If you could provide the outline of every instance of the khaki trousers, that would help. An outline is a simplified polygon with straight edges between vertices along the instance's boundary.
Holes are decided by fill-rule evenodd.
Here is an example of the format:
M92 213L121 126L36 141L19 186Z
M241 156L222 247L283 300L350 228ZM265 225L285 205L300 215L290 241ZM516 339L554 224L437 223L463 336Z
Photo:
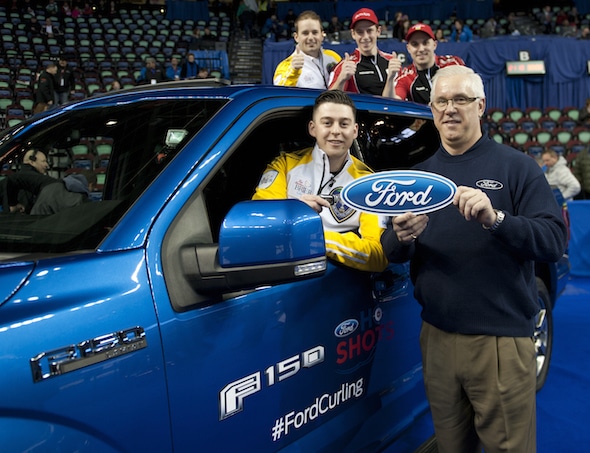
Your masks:
M499 337L479 335L465 335L444 332L423 321L420 338L423 360L423 369L427 396L429 400L437 439L439 453L472 453L481 452L482 446L486 453L508 452L513 453L536 453L536 356L532 338Z

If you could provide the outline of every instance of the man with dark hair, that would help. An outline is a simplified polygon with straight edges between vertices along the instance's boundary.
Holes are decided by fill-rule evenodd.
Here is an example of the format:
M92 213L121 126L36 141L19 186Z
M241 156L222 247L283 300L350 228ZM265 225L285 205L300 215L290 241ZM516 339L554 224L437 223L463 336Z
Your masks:
M21 171L7 176L5 180L7 200L10 212L29 213L34 215L41 214L52 214L66 208L76 206L87 200L90 192L96 182L96 175L90 170L82 170L77 174L70 174L61 180L53 178L37 170L35 166L30 164L23 164ZM35 164L37 160L42 161L45 156L42 152L35 150L28 150L24 158ZM23 200L23 192L31 196Z
M190 52L186 56L186 61L182 64L180 74L180 79L184 80L185 79L193 79L198 77L199 71L199 66L195 59L194 53Z
M381 27L374 11L368 8L361 8L352 17L350 26L352 38L356 41L357 47L351 55L345 53L344 59L337 65L331 75L329 88L358 93L363 93L393 97L393 81L395 76L401 68L401 63L395 53L389 54L378 49L377 40L381 33Z
M450 55L440 56L436 55L437 41L431 27L425 24L418 23L411 27L408 31L405 38L407 50L412 58L412 63L408 66L400 70L394 80L395 88L394 98L405 100L409 100L427 105L430 100L431 81L439 68L454 65L464 65L463 60L459 57Z
M330 259L355 269L370 271L383 271L387 265L380 242L380 237L383 230L377 215L359 212L343 203L339 195L346 184L362 176L371 174L371 170L363 163L350 154L350 148L358 133L358 125L356 121L356 109L353 102L347 94L339 90L325 91L316 98L311 119L308 125L308 133L316 139L316 146L291 153L283 153L267 166L252 199L299 199L320 214L323 223L327 254Z
M74 73L73 72L68 65L68 61L63 54L59 59L57 67L57 71L55 77L55 93L56 105L62 105L68 102L70 94L74 91L75 85Z
M42 112L53 106L55 101L55 77L58 69L56 64L52 62L49 62L39 76L38 81L38 87L35 96L36 103L33 112L36 113Z
M166 76L162 70L159 66L155 58L151 57L147 57L145 61L145 67L141 69L140 74L137 80L137 84L155 84L166 80Z

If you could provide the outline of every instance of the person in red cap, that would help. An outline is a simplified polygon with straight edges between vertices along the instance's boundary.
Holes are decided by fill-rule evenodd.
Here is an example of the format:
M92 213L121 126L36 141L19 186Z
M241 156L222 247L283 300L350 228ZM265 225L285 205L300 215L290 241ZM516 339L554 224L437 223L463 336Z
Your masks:
M408 66L401 69L398 73L394 80L395 90L394 98L412 101L427 105L430 101L431 81L438 69L448 66L455 65L466 65L460 57L451 55L437 56L435 52L438 43L430 26L421 23L417 23L410 28L407 33L405 39L407 43L406 47L412 59L412 63Z
M350 26L352 38L357 42L357 49L350 55L346 52L344 58L335 68L331 75L329 88L356 93L364 93L394 97L394 79L401 67L401 63L396 54L390 54L380 51L377 46L377 40L381 33L381 27L374 11L368 8L360 8L352 17Z

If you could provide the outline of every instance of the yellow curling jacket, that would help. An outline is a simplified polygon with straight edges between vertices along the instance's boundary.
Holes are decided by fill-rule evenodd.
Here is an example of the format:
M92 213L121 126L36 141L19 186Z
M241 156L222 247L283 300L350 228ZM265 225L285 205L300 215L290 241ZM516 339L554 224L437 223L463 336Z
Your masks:
M341 59L337 53L328 49L322 49L319 58L314 58L304 53L304 65L302 69L296 70L291 67L292 54L280 63L278 64L274 74L273 81L274 85L310 88L327 89L331 72Z
M327 255L331 259L352 268L366 271L379 272L385 269L388 262L381 245L380 238L383 230L377 215L360 212L345 205L340 198L340 193L346 184L362 176L372 173L369 167L350 154L344 168L336 175L330 174L328 156L317 146L292 153L283 153L267 166L252 199L298 199L305 194L333 194L335 202L330 208L323 208L320 214L323 224Z

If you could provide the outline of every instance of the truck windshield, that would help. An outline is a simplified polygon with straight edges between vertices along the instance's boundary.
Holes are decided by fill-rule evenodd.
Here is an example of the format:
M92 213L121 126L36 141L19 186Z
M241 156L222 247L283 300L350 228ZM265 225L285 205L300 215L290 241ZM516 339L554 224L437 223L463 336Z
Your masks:
M0 136L0 194L2 198L2 211L0 215L0 260L30 253L58 253L95 249L130 206L184 146L228 100L222 99L148 99L128 104L103 105L66 111L21 131L13 129ZM37 164L47 158L47 176L39 180L40 173ZM88 193L75 184L89 182ZM10 212L10 207L16 200L17 208Z

